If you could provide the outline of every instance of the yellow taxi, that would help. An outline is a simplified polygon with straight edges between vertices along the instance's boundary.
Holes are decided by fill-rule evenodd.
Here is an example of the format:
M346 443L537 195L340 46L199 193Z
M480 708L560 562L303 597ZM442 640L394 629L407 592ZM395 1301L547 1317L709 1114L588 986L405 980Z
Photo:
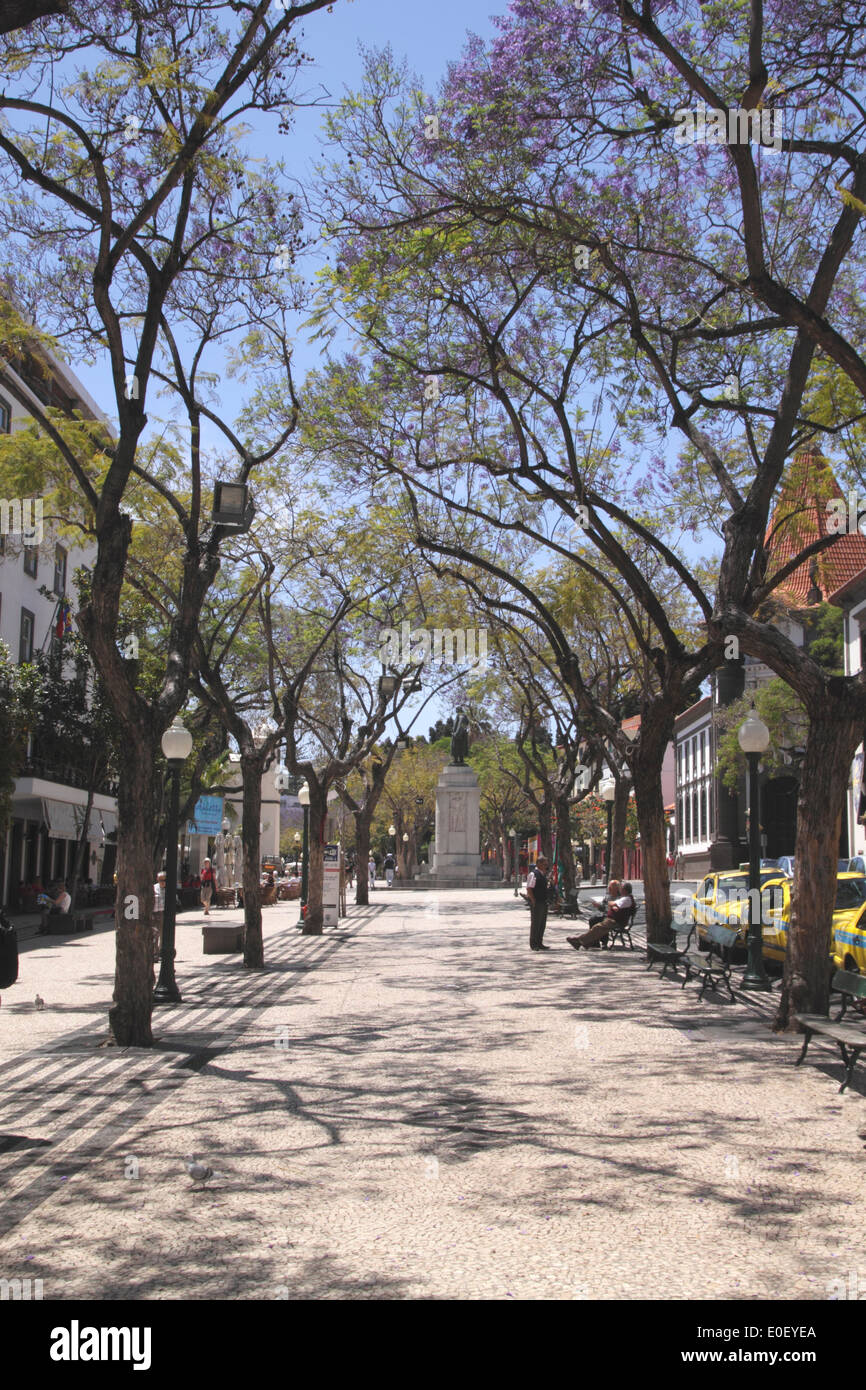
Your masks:
M832 955L837 968L866 973L866 875L849 872L837 873L837 891L833 917ZM784 900L780 911L777 905L762 904L764 928L764 955L783 962L786 950L792 880L787 878L782 884Z
M866 973L866 875L843 871L837 875L837 894L833 917L833 957L836 967ZM726 925L741 924L741 938L744 945L748 925L748 873L730 872L710 876L700 885L694 898L694 917L700 938L706 934L700 928L710 922L721 922ZM793 880L770 868L761 869L761 918L763 925L763 954L770 959L784 961L787 942L787 925L790 915L790 900Z
M748 871L732 870L709 874L699 885L693 898L693 918L700 942L706 940L706 927L712 923L732 927L739 924L740 932L736 945L745 947L749 918ZM775 953L778 931L777 922L790 900L784 897L785 885L791 882L778 867L760 869L761 901L761 919L764 923L764 953L769 956ZM784 959L784 944L782 944L778 959Z
M834 914L833 957L838 968L866 973L866 876L856 873L844 872L837 875L837 894Z

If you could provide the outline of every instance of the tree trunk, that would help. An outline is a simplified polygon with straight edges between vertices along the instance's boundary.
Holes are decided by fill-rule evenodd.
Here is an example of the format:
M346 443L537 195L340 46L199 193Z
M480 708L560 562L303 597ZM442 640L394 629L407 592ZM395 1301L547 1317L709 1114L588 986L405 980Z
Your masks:
M570 803L568 793L563 793L557 797L555 805L557 832L557 852L559 871L559 882L563 893L571 892L575 885L575 867L571 841Z
M842 811L853 755L862 734L862 720L852 716L850 699L835 708L830 694L823 692L819 708L810 711L810 720L798 798L794 880L780 1003L774 1023L775 1031L795 1028L793 1016L798 1013L824 1014L828 1013L832 938L832 920L837 888L837 864Z
M553 803L549 794L546 789L544 796L539 806L539 834L542 854L552 863L553 859L552 839Z
M637 745L628 759L641 838L647 942L663 944L669 942L671 918L670 887L666 858L666 826L661 779L661 771L666 747L673 733L673 713L669 701L645 704L641 712L641 724Z
M152 1047L151 1019L154 981L153 941L154 884L152 867L153 861L155 788L158 741L150 742L139 729L127 728L124 759L120 772L118 791L118 827L116 921L116 962L114 1003L109 1013L109 1023L116 1042L121 1046Z
M356 892L355 901L356 905L369 905L369 870L370 830L373 813L373 807L365 806L354 812L356 839Z
M74 907L76 892L82 876L83 863L89 841L88 834L93 805L95 784L95 768L93 768L93 774L88 782L88 791L81 834L76 849L72 876L71 895Z
M260 834L262 761L261 757L251 757L241 754L242 794L242 839L244 858L242 879L244 900L244 967L254 969L264 968L264 958L262 924L260 856Z
M613 804L610 877L622 880L624 876L625 850L625 839L628 807L631 790L631 782L626 778L620 777L616 779L616 792Z
M319 935L323 933L324 834L327 812L326 787L315 788L310 784L309 874L306 917L302 932L306 935Z

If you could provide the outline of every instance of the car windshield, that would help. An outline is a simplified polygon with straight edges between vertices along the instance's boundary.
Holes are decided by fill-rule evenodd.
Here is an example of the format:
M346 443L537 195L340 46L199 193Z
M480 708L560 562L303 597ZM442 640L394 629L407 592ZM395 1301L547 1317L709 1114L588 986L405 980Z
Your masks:
M748 894L748 875L744 874L721 876L718 881L718 894L726 898L735 900L738 894L744 897ZM783 876L779 868L763 868L760 873L760 883L762 887L769 881L779 879Z
M856 878L852 879L843 879L837 883L837 892L835 906L835 911L847 910L861 906L866 900L866 878Z

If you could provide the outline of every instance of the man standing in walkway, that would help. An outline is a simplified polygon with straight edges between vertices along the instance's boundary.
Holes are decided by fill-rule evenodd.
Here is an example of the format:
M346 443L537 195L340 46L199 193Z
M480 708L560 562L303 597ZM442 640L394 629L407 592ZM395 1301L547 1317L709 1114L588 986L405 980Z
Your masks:
M545 856L540 856L536 864L527 877L526 886L526 895L530 904L531 921L530 932L530 949L534 951L551 949L543 944L543 937L546 925L548 902L548 882L547 877L548 861Z

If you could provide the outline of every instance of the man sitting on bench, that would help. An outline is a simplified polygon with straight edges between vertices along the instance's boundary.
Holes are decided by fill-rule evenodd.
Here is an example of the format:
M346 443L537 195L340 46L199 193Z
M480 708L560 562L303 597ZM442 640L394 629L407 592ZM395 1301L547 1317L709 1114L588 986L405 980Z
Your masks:
M590 919L590 930L578 937L573 935L566 940L578 951L582 946L587 949L606 939L611 924L625 924L634 906L630 883L621 883L617 880L612 880L608 886L607 904L605 912Z
M68 892L65 882L60 881L57 886L57 896L50 900L52 904L48 910L50 915L68 915L72 907L72 900L71 896Z

